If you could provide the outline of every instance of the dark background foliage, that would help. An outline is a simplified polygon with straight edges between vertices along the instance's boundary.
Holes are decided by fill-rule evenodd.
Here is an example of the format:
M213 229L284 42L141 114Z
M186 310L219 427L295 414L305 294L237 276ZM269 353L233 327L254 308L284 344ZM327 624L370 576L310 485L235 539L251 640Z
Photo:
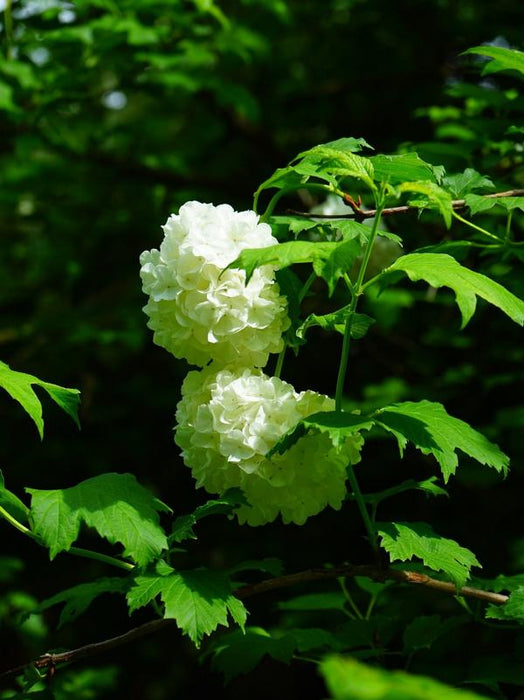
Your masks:
M0 397L0 461L8 486L22 494L24 487L61 488L106 471L131 472L180 513L189 512L206 498L195 488L172 440L175 405L187 366L153 345L145 321L138 269L140 251L158 246L167 215L191 198L247 208L258 184L302 149L342 136L363 136L379 151L392 152L402 144L416 144L421 155L456 172L470 165L490 175L502 189L523 184L521 160L504 131L523 107L518 99L504 97L515 82L506 77L482 84L478 61L458 57L465 48L496 39L516 47L521 40L522 8L518 0L501 0L496 7L471 0L389 0L233 0L219 4L162 0L50 2L21 0L12 6L13 26L2 26L3 56L0 62L0 307L0 357L13 368L82 391L81 433L46 400L46 438L41 444L27 417L4 396ZM483 307L465 332L458 334L458 312L440 295L430 305L419 288L391 299L376 327L353 351L348 386L349 400L380 404L390 400L427 398L443 401L450 412L482 430L512 456L514 471L504 485L491 473L465 465L451 488L451 500L430 502L412 492L384 508L383 518L435 521L437 530L474 550L488 575L515 572L524 562L524 537L519 527L521 475L518 446L524 412L517 404L517 383L523 355L517 332L508 320ZM212 693L219 697L322 697L324 691L313 668L264 662L252 676L239 679L223 690L220 677L198 663L191 643L168 631L115 653L59 680L65 692L87 698L85 687L95 688L95 696L162 699ZM120 633L130 626L123 603L101 599L88 616L57 632L55 613L30 618L21 631L14 628L14 615L59 590L104 573L99 564L75 561L62 554L51 566L45 553L2 526L2 603L3 666L19 663L54 646L67 648ZM340 561L366 562L369 556L357 515L349 504L339 513L325 512L301 528L275 525L254 529L215 519L203 523L186 559L193 565L228 566L255 554L282 557L289 571ZM393 443L377 440L366 447L360 473L364 490L376 490L408 477L434 474L434 464L409 451L403 464L398 461ZM297 363L289 358L283 376L298 387L334 392L336 358L340 339L317 333ZM389 222L392 230L404 236L407 250L441 240L447 233L436 220L406 217ZM472 257L464 261L522 293L509 260ZM251 624L277 624L275 603L270 596L251 603ZM473 629L441 651L441 676L456 671L455 651L477 633ZM446 613L452 602L426 596L428 610ZM501 642L487 629L481 642L486 656ZM396 607L424 600L419 593L398 593ZM491 216L489 226L504 226Z

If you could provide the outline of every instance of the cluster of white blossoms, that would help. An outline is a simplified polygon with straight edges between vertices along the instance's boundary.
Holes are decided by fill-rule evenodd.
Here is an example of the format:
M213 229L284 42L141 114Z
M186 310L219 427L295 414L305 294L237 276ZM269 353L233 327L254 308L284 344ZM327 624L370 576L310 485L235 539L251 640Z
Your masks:
M281 295L271 266L258 267L247 284L245 270L225 269L245 248L260 248L276 244L269 225L260 222L254 211L235 212L229 204L215 205L191 201L181 207L178 215L171 215L163 228L164 238L159 250L145 251L140 257L143 290L150 298L144 310L149 317L148 325L154 332L154 341L177 357L186 359L193 364L204 367L211 359L221 365L238 364L262 368L267 362L269 353L279 353L283 346L282 334L289 326L286 299Z
M264 375L260 370L229 368L218 370L212 366L200 371L189 372L183 384L181 400L177 409L176 443L181 447L184 461L191 469L198 486L203 486L208 492L221 494L231 487L241 487L249 505L240 507L236 512L239 521L254 525L272 522L280 513L284 523L303 524L308 517L317 514L328 505L339 509L346 493L346 464L359 462L363 440L358 434L346 440L344 446L335 449L327 435L312 431L302 437L286 452L267 458L267 454L285 433L302 419L316 412L333 410L335 404L330 398L311 391L297 393L291 385L277 378Z

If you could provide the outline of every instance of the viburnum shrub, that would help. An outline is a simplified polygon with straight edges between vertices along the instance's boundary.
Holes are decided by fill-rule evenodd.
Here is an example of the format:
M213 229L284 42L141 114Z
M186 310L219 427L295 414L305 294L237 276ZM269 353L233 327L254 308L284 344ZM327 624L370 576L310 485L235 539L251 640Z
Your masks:
M447 622L432 614L398 622L405 646L398 650L390 621L374 612L377 600L396 584L417 584L457 598L471 623L510 626L524 621L523 576L470 581L472 568L481 566L473 552L436 532L430 523L409 520L409 512L393 521L378 521L377 508L382 501L413 489L438 497L460 465L459 453L505 476L510 464L500 448L437 402L425 399L396 402L371 409L357 408L345 396L350 348L370 331L375 319L361 309L367 295L379 309L381 292L406 281L425 283L432 295L453 292L463 329L474 315L479 297L522 326L524 303L504 286L460 263L454 255L474 247L491 256L522 257L522 243L512 236L512 212L524 209L522 191L496 192L491 181L472 169L449 174L411 152L377 156L363 139L350 137L314 146L274 172L256 191L253 211L235 212L230 205L188 202L168 218L159 249L141 253L141 276L153 342L199 369L188 370L176 412L175 441L197 484L215 497L189 514L173 516L184 504L163 504L129 474L102 474L68 488L51 490L27 489L29 504L0 484L0 513L7 523L49 550L51 560L61 552L102 561L122 574L83 583L40 603L39 611L62 603L61 623L73 621L99 595L110 592L125 596L130 614L148 605L153 619L130 632L129 640L155 631L172 620L198 646L210 634L206 654L227 679L252 669L265 654L286 662L303 654L320 667L332 698L479 698L475 693L396 670L395 654L409 658L464 620ZM223 515L257 527L276 520L301 525L328 507L336 510L358 508L369 547L367 563L330 562L325 568L284 575L266 562L253 561L228 569L185 569L179 565L180 544L195 537L194 528L203 517ZM265 591L318 581L333 582L339 592L295 597L289 610L345 610L347 623L317 628L294 627L289 621L274 635L246 621L248 599ZM408 443L432 459L439 477L403 480L378 493L362 493L358 475L369 466L362 457L363 444L378 435L395 437L401 454ZM280 377L288 362L299 362L312 326L340 335L338 372L332 398L309 390L299 392ZM42 435L42 411L32 385L39 385L75 419L79 394L1 365L0 384L28 411ZM403 251L401 239L383 226L387 216L417 211L422 224L440 217L449 233L449 240L421 250ZM24 689L37 688L46 670L115 645L111 638L92 649L43 655L31 664L35 674L24 675ZM282 203L297 193L309 192L328 201L324 212L279 212ZM497 59L490 71L510 68L524 73L522 53L484 47L474 50ZM84 524L115 546L114 556L74 546ZM489 231L469 218L496 205L509 214L504 231ZM319 293L340 304L327 314L304 313L304 301ZM354 581L370 599L364 610L357 605L347 584ZM242 579L246 568L258 570L263 580L246 586ZM463 669L454 683L483 682ZM342 524L338 533L349 543L363 533L345 532ZM231 624L240 628L220 635L216 628ZM336 197L346 214L331 204Z

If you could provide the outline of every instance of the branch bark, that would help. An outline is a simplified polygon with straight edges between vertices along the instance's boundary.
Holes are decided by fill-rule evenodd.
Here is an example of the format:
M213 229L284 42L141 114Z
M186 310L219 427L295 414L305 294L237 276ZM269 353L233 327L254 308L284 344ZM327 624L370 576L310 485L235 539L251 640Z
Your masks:
M313 219L325 219L329 220L346 219L353 219L360 221L374 217L376 214L376 209L363 210L360 206L351 196L346 195L344 201L352 210L352 214L315 214L288 209L286 213ZM381 212L381 216L388 216L416 211L420 213L420 208L407 205L385 208ZM514 189L506 191L482 195L487 199L494 199L508 197L524 196L524 189ZM464 199L452 200L452 206L456 211L467 207L467 203Z
M235 595L240 601L262 593L281 589L301 583L339 578L351 578L357 576L365 576L377 581L393 580L397 582L421 586L448 594L478 599L492 604L501 605L507 602L510 596L467 586L458 588L452 583L435 579L423 574L408 570L384 569L369 565L349 565L330 569L311 569L270 579L258 583L243 586L235 591ZM60 653L47 653L34 660L6 671L0 674L0 681L5 681L22 674L27 667L32 665L39 670L53 670L57 665L73 662L106 652L156 632L174 623L173 619L158 619L133 628L121 635Z

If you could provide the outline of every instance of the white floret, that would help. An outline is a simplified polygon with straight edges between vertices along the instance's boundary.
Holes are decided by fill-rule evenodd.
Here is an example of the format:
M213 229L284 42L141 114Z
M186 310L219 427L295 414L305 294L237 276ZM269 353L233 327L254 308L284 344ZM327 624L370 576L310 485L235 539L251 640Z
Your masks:
M218 371L211 365L200 372L194 371L188 374L182 386L182 398L178 405L175 441L182 449L182 455L187 466L191 468L198 487L204 487L208 492L222 494L230 488L239 487L244 491L249 505L240 507L236 513L240 522L258 525L272 521L280 514L285 523L303 524L307 518L318 513L328 505L336 509L340 508L346 492L346 465L358 462L362 438L356 433L339 449L334 448L328 436L315 432L309 432L283 454L275 454L269 459L265 456L283 436L302 419L316 412L333 410L334 402L327 397L311 391L297 393L291 385L277 378L264 375L260 370L226 368Z
M275 281L273 268L269 266L257 268L247 284L245 271L236 269L223 270L246 248L259 248L277 244L268 225L260 222L254 211L235 212L227 203L217 206L192 201L182 205L178 215L171 215L163 228L164 238L159 250L145 251L140 257L143 290L150 298L144 309L149 318L148 326L154 331L154 342L178 357L203 367L211 360L223 365L232 363L260 367L266 365L269 353L279 353L283 346L282 335L289 325L286 302Z

